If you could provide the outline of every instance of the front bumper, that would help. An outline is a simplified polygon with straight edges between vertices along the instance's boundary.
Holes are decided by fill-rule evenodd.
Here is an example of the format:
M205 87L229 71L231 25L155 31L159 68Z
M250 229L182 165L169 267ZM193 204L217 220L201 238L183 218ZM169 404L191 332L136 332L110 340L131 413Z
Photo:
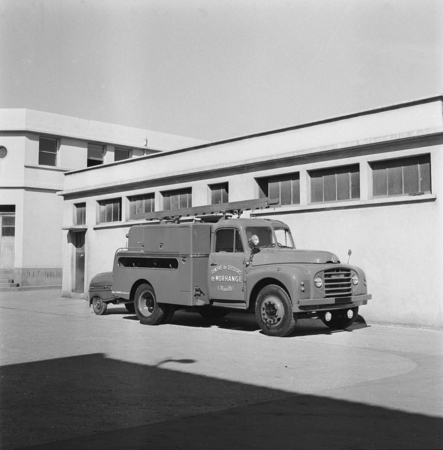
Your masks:
M366 305L368 300L372 298L372 294L367 294L365 295L361 295L348 297L326 298L304 299L300 299L299 302L293 305L293 312L304 311L310 311L339 309L362 306L362 305Z

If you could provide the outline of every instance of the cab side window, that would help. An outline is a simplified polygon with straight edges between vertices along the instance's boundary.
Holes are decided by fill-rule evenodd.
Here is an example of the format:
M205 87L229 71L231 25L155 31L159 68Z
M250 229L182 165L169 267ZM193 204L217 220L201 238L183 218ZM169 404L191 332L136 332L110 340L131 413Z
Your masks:
M243 246L241 240L239 231L236 229L221 229L216 232L216 237L215 252L230 252L228 253L237 252L243 252Z

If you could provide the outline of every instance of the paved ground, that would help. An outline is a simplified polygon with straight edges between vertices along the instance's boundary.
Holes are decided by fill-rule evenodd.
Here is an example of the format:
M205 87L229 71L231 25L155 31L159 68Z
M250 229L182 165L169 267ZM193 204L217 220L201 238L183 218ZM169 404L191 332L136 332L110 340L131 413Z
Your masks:
M366 324L363 319L349 331L331 332L317 320L301 320L296 334L289 338L272 338L262 335L251 316L236 313L220 320L208 321L193 313L178 312L171 324L155 327L143 326L122 307L113 306L107 316L95 316L83 300L61 298L58 291L0 293L1 365L0 369L1 431L1 450L27 447L57 449L184 449L413 448L443 448L443 333L438 331Z

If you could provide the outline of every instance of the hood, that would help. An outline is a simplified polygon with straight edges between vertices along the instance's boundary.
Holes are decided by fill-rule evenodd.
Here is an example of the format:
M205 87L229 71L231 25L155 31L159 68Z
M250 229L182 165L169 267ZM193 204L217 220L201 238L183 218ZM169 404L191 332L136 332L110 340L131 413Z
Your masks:
M338 263L340 262L338 258L335 254L326 251L306 250L278 249L272 249L264 248L254 255L253 262L253 266L269 264L303 264L301 263L310 264L315 264Z

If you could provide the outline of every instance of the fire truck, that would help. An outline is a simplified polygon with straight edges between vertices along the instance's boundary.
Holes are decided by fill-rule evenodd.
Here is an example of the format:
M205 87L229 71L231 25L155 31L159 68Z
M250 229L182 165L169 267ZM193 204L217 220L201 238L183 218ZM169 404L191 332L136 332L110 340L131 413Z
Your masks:
M284 337L293 333L298 318L320 318L330 329L344 329L354 323L360 306L365 305L372 296L368 293L366 275L359 267L341 263L336 254L326 251L296 249L289 226L279 220L240 217L245 209L267 208L270 203L266 199L253 202L233 202L224 204L146 214L147 223L132 225L127 236L127 247L118 249L115 254L112 272L98 274L91 281L87 300L97 315L106 314L107 303L124 304L128 311L136 313L140 323L148 325L164 324L170 321L175 311L182 309L199 312L204 318L214 319L224 317L231 311L244 311L253 313L263 333L270 336Z

